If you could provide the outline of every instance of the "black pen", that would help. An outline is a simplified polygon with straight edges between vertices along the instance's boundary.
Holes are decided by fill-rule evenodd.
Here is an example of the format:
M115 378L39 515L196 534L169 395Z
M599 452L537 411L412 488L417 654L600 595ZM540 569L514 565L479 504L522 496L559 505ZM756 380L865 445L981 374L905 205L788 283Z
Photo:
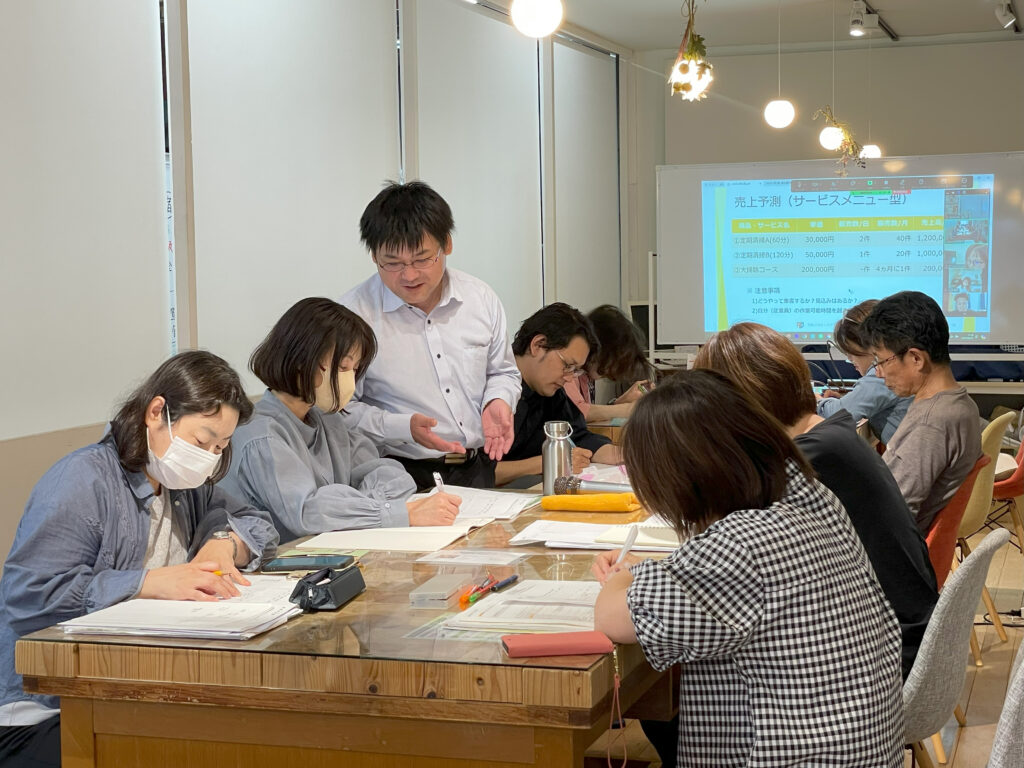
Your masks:
M491 587L490 591L499 591L505 587L515 582L518 578L518 574L513 574L513 575L499 582L492 587Z

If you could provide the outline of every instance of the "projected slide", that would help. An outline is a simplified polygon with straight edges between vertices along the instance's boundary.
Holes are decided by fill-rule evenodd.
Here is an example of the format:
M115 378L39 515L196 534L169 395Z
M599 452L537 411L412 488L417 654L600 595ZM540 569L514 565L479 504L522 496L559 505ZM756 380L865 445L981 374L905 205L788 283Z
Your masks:
M702 181L701 197L705 331L714 332L746 319L766 324L796 340L825 340L845 309L868 298L879 298L903 290L923 291L940 303L948 319L953 340L986 340L991 328L993 174L863 178L782 179Z

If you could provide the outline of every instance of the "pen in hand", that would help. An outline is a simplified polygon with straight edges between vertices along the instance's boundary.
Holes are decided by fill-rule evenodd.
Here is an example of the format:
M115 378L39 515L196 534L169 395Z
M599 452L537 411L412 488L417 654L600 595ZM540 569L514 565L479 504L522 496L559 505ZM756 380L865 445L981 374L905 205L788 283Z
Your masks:
M614 567L621 565L629 551L635 543L638 535L638 526L632 523L624 541L623 546L613 566Z
M435 471L433 474L433 478L435 483L436 489L440 492L445 492L445 487L441 476L439 472Z

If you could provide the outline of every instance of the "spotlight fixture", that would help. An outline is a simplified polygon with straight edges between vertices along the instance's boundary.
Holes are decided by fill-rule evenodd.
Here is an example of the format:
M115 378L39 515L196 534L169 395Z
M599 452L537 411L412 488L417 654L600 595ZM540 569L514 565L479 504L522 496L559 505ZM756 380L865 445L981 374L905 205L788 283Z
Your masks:
M861 37L865 35L865 18L866 8L864 0L853 0L850 18L849 35L855 37Z
M1016 17L1012 11L1011 6L1009 2L1001 2L996 5L995 11L995 15L999 23L1004 29L1008 28L1015 23Z
M549 36L558 28L562 21L564 10L560 0L513 0L510 10L510 14L514 25L522 34L534 38L541 38Z

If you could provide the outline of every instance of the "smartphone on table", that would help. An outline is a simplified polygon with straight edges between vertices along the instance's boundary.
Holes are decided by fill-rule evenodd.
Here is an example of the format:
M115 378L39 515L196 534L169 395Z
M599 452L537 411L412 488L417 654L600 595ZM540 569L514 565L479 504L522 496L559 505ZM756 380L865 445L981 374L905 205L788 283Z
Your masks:
M303 555L295 556L280 557L269 561L263 565L261 570L265 573L274 572L317 570L324 568L341 569L349 566L355 561L351 555Z

